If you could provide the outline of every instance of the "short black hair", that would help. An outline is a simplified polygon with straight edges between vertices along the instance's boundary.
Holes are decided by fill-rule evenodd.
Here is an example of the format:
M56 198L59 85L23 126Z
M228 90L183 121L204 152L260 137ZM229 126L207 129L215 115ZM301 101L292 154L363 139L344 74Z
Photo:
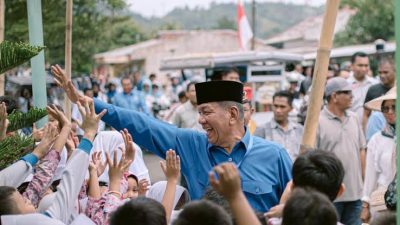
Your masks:
M232 225L232 220L228 213L221 207L209 201L205 200L201 200L199 201L195 201L187 204L181 212L178 217L173 223L173 225L205 225L203 224L212 225Z
M228 201L221 195L212 188L211 187L207 187L202 199L210 201L220 206L232 217L233 217L233 214Z
M318 191L319 191L328 196L331 201L332 201L336 198L342 184L344 176L344 168L340 160L332 153L320 150L314 150L299 156L295 161L292 168L293 185L296 187L303 187L301 188L309 187L313 188Z
M184 91L182 91L178 93L178 98L180 99L184 97L186 97L186 92Z
M196 84L199 82L193 81L192 81L188 83L186 87L186 91L189 92L190 85L191 86Z
M17 191L15 188L8 186L0 186L0 217L4 215L17 214L18 214L18 210L14 200L12 199L12 195ZM1 221L0 223L1 225Z
M4 102L6 104L7 110L7 114L11 114L14 110L17 111L18 109L18 104L16 100L14 100L14 98L10 96L0 96L0 103Z
M283 97L287 98L287 99L289 106L293 107L292 106L293 101L294 97L293 94L292 94L288 91L278 91L280 92L276 92L273 96L273 101L274 101L276 97Z
M363 57L361 58L368 57L368 55L364 52L362 52L358 51L360 52L355 52L351 57L351 63L354 64L357 57Z
M371 225L396 225L396 213L391 211L385 211L387 212L382 212L378 213L371 223Z
M222 77L221 75L221 78L231 73L236 73L240 75L239 70L235 67L226 67L228 68L224 68L221 73Z
M138 177L137 176L133 174L130 174L126 177L129 178L134 178L132 179L136 180L137 183L139 183Z
M240 75L239 70L235 67L222 67L218 68L215 68L212 75L211 80L214 81L218 80L222 80L222 76L223 77L230 73L236 73Z
M127 76L123 76L121 79L121 83L122 85L123 80L129 80L132 84L132 80L130 76L126 75Z
M166 217L166 213L164 208L160 203L155 200L149 198L143 197L138 197L127 202L121 206L115 211L111 215L110 221L110 225L136 225L134 224L140 225L144 224L149 225L167 225Z
M322 224L327 225L336 225L338 220L335 207L331 201L324 195L314 190L310 189L305 190L301 188L296 188L286 203L283 210L282 219L282 225L295 225L299 224L304 225L318 225Z

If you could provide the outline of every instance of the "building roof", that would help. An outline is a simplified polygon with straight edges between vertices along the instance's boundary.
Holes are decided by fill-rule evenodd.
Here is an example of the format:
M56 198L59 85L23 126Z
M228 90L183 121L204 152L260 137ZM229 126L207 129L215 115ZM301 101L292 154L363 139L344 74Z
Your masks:
M228 36L237 37L237 31L231 30L224 29L220 30L177 30L159 31L156 38L146 41L124 47L111 50L106 52L95 54L94 57L97 63L110 64L115 64L126 63L133 60L135 56L135 52L141 50L163 44L166 41L177 40L183 37L192 36L198 36L204 34L212 36L216 35L221 36ZM256 39L256 43L259 45L264 45L263 41L259 39ZM265 46L265 49L274 49L268 46Z
M331 51L330 58L334 58L349 57L353 55L354 53L359 51L364 52L369 55L377 53L376 50L375 43L370 43L372 44L354 45L346 46L332 49ZM389 42L385 44L385 46L384 51L381 53L388 53L395 52L396 48L396 44L391 42ZM304 56L305 60L311 60L315 59L317 54L316 52L311 52L313 53L305 54Z
M319 15L317 16L309 17L299 23L276 35L266 40L264 44L272 44L285 42L295 40L302 40L315 41L319 40L323 21L324 15ZM343 31L348 21L356 12L355 10L347 8L342 8L344 9L339 10L337 17L335 28L335 33Z

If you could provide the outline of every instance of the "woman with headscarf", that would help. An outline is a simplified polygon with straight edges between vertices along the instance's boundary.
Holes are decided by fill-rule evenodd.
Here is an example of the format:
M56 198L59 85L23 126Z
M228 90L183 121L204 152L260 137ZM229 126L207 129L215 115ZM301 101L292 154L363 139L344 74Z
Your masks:
M395 129L396 117L395 107L396 99L396 88L392 88L388 93L380 97L367 102L366 105L370 109L382 112L385 118L386 123L384 128L379 132L373 135L368 143L367 149L366 166L363 193L363 201L361 217L364 222L368 222L371 216L374 216L376 212L386 210L384 199L384 194L388 186L393 179L395 174L396 144L395 136L396 137Z

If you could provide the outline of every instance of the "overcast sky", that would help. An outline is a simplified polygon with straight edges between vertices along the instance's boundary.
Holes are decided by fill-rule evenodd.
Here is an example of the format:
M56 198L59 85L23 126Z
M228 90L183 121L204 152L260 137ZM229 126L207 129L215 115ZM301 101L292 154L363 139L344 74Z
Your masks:
M130 7L133 11L141 14L148 17L155 16L162 16L166 14L176 7L183 7L187 5L191 8L198 6L203 8L207 8L211 2L226 3L232 2L236 4L237 0L128 0ZM304 4L306 3L312 5L322 5L327 0L256 0L256 2L265 2L269 1L290 3L291 2L298 4ZM253 0L243 0L242 2L249 3Z

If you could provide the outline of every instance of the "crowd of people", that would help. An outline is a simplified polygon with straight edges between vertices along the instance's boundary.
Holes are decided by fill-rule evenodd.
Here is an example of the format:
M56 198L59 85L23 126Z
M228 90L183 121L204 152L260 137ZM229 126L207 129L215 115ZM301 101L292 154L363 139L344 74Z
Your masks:
M58 64L50 68L56 83L67 95L72 104L72 120L67 119L61 106L51 104L46 108L50 121L41 129L34 127L32 133L37 143L33 151L0 172L0 207L1 225L18 224L85 224L108 225L140 224L155 225L224 224L250 225L296 225L338 224L353 225L368 223L372 225L395 224L396 194L396 112L395 66L392 58L382 58L378 67L379 78L369 77L369 58L365 53L357 52L352 56L351 61L340 66L330 66L325 89L325 102L319 117L315 149L300 155L305 118L312 81L311 67L304 68L298 65L287 76L287 85L272 96L272 119L257 125L252 118L256 108L252 96L256 91L241 83L239 71L234 68L226 68L207 82L192 80L181 81L179 77L169 76L169 85L160 85L155 74L144 77L138 73L120 78L120 84L94 79L71 80ZM150 151L163 159L160 164L166 180L152 183L142 150ZM8 124L7 116L19 104L14 100L3 95L0 99L0 141L6 137ZM29 101L21 99L19 103L24 108Z

